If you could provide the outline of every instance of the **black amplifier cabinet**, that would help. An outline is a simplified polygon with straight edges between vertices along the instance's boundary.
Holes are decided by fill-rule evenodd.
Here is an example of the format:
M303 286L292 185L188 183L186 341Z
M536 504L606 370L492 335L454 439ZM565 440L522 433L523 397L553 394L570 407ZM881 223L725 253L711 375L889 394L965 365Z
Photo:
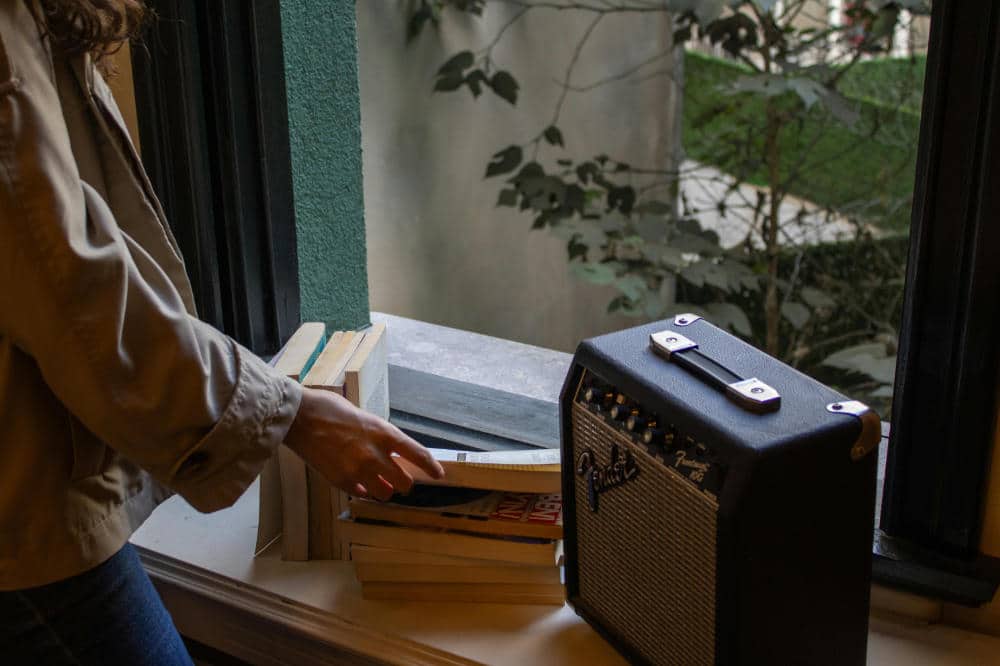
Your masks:
M862 665L866 659L879 417L862 404L852 401L692 314L584 341L579 347L561 395L562 456L567 595L572 607L632 661L651 664Z

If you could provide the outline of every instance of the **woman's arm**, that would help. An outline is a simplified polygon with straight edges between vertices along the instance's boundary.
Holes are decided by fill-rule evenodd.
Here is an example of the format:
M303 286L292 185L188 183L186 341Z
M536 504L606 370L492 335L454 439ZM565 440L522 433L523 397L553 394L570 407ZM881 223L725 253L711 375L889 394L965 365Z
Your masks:
M3 3L0 11L19 15L2 17L0 40L0 333L33 358L51 390L88 430L205 512L228 506L239 497L295 423L290 438L298 452L333 481L353 486L379 484L366 464L375 464L382 478L406 486L406 478L379 464L387 450L420 456L412 440L353 408L318 399L291 380L278 376L251 352L188 313L178 291L153 256L158 249L141 246L120 230L108 205L79 177L46 52L22 3ZM368 489L377 497L385 491Z

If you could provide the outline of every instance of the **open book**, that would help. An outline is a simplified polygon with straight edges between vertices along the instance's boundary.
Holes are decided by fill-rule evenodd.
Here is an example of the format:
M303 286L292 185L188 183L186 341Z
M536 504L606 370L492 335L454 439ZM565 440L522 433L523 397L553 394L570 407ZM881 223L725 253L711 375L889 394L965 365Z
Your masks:
M513 493L417 485L410 495L381 502L353 497L347 505L351 517L388 521L418 527L435 527L479 533L559 539L563 536L561 494Z
M402 467L408 471L418 483L437 485L455 486L521 493L539 493L552 494L561 492L560 451L556 449L541 449L488 452L470 452L439 449L431 449L432 454L445 469L446 475L441 481L433 479L413 464L401 458L396 459Z

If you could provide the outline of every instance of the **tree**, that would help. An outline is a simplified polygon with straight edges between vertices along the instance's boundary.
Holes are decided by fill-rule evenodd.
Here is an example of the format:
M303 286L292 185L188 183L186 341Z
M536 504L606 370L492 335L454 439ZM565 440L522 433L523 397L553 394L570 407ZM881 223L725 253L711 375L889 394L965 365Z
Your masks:
M858 100L845 94L857 81L853 74L873 57L888 53L902 16L930 12L924 0L870 0L848 3L843 22L829 22L818 0L619 0L494 0L518 8L482 51L463 50L450 56L437 71L433 90L445 93L495 94L513 105L523 93L516 74L493 60L493 49L511 25L539 11L581 12L592 16L587 30L577 37L577 55L601 20L614 13L668 13L674 22L673 44L713 48L724 53L729 61L701 60L689 53L687 77L701 76L699 99L687 93L684 144L688 153L711 161L716 170L685 171L627 164L606 155L577 158L564 149L571 142L559 125L560 110L573 90L574 58L568 65L554 114L540 121L537 134L499 149L485 167L485 177L501 181L497 205L517 208L532 217L532 228L548 230L566 240L570 269L582 279L619 290L608 309L655 319L676 310L700 312L788 362L815 370L826 364L858 380L851 389L883 398L891 388L896 334L892 312L899 308L906 243L880 241L906 228L918 123L910 85L892 95L880 89L881 100ZM811 249L793 244L790 233L808 221L816 226L849 226L854 242L849 253L841 247L831 253L843 260L862 252L890 276L846 277ZM486 0L420 0L408 4L410 40L457 12L479 17L489 8ZM721 244L718 232L701 223L707 213L742 224L742 238L736 244ZM712 195L708 201L691 201L678 186L685 179L701 180ZM619 77L637 75L647 62L623 70ZM919 74L919 61L912 61L911 85ZM870 159L873 145L881 148L877 160ZM676 56L672 48L657 57Z

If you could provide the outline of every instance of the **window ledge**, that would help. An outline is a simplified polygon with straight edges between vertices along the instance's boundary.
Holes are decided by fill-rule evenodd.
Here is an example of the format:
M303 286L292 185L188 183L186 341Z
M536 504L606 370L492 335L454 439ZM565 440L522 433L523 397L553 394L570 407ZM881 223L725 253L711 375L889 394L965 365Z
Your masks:
M275 547L254 559L258 498L256 482L233 507L208 515L198 513L177 496L167 502L132 536L144 562L182 633L206 645L254 663L350 664L354 663L529 664L625 663L571 608L364 601L348 562L284 562ZM563 353L378 313L372 319L389 324L389 366L393 381L411 382L408 391L395 390L393 416L401 425L472 448L559 444L557 429L546 431L544 423L557 423L558 395L573 357ZM920 597L874 587L868 664L984 664L1000 652L1000 639L938 624L941 604ZM446 401L431 399L439 389L449 391Z
M373 320L385 322L392 332L389 336L390 383L392 390L392 421L426 446L488 450L534 446L553 448L560 446L558 427L558 396L573 357L569 354L381 313L373 313ZM898 542L876 531L873 546L873 577L877 582L932 598L974 607L992 600L998 577L991 563L965 563L926 556L919 550ZM879 452L876 521L878 525L885 473L889 426L884 422Z
M256 482L231 508L211 514L200 514L176 496L165 502L131 538L181 633L201 643L254 664L367 664L382 663L463 664L484 663L513 666L599 664L610 666L627 663L569 607L369 601L363 599L349 562L320 561L290 562L280 560L280 547L273 546L260 557L254 558L258 495ZM967 666L990 663L1000 651L1000 639L948 626L874 614L870 623L868 666Z

